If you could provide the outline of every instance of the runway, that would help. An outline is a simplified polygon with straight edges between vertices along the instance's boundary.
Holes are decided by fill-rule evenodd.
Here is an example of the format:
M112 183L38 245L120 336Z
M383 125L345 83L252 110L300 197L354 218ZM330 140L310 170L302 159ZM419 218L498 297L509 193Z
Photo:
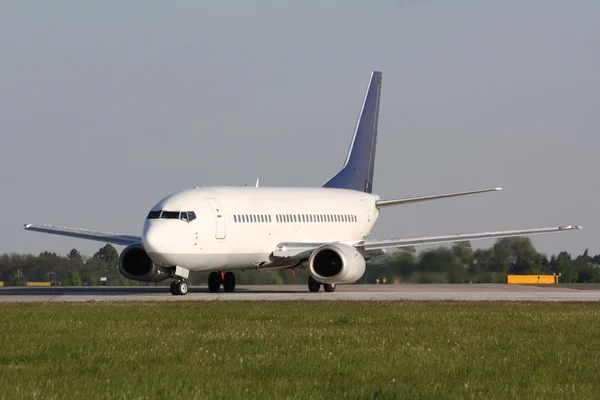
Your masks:
M127 301L216 301L239 300L247 301L322 300L386 301L395 300L450 300L473 301L600 301L600 285L552 285L544 286L493 284L401 284L397 285L340 285L334 293L309 293L305 285L275 285L239 286L234 293L210 293L205 287L191 287L187 296L172 296L166 286L127 287L0 287L0 303L29 302L104 302Z

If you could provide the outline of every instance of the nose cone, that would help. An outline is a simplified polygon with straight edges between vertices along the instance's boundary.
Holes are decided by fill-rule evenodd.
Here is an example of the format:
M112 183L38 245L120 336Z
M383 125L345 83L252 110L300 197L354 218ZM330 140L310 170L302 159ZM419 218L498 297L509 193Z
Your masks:
M144 248L150 257L156 261L162 264L164 261L161 256L171 253L172 241L172 235L167 225L160 223L164 221L146 221L142 235L142 241Z

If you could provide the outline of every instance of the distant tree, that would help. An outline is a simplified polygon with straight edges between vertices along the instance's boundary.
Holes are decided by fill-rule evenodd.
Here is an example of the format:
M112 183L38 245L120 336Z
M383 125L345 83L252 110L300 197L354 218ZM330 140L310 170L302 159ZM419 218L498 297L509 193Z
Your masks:
M76 271L71 271L62 281L62 286L80 286L82 285L82 281L80 276L78 272Z
M8 277L5 282L5 286L25 286L25 281L19 271L12 271L8 276Z
M457 259L459 260L462 265L466 267L473 263L474 259L474 253L472 248L464 246L458 245L454 245L452 248L452 252Z
M96 252L93 257L94 258L102 260L110 266L116 266L118 262L119 254L117 250L110 244L106 244L106 245Z
M83 262L82 257L79 251L74 248L68 253L67 257L68 259L76 262L80 264Z

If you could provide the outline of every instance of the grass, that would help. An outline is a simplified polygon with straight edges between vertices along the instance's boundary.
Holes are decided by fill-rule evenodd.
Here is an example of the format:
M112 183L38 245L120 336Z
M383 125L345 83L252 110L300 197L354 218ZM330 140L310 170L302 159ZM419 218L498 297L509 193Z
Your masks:
M193 398L340 398L359 399L436 398L521 398L600 398L600 304L582 303L422 302L228 302L40 304L5 304L0 307L0 398L115 398L120 399Z

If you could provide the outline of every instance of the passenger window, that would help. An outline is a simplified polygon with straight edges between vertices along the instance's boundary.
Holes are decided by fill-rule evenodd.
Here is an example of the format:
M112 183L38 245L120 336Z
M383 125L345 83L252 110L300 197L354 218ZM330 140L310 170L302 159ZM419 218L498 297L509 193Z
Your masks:
M268 215L268 222L271 223L271 215Z
M194 221L192 220L196 219L196 217L195 212L191 211L188 211L188 222Z
M233 217L235 223L237 223L238 222L237 217L235 214Z

